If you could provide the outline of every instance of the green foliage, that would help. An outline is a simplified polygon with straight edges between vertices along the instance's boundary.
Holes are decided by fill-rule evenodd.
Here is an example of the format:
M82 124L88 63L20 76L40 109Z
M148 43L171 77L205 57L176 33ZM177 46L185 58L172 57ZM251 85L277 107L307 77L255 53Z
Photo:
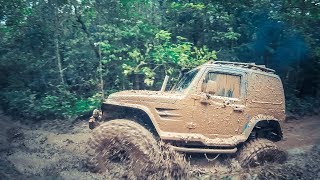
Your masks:
M170 75L175 74L181 69L191 69L208 61L216 59L216 51L210 51L206 46L199 48L193 45L193 43L188 42L186 38L180 36L176 37L177 41L172 43L172 35L169 31L161 30L157 33L156 32L153 42L155 43L145 45L145 48L140 50L136 49L128 53L129 57L127 61L122 65L124 74L127 76L133 73L138 73L143 74L145 78L144 81L148 86L152 86L159 67L162 66L165 70L165 74ZM141 51L145 52L143 55Z
M255 1L215 1L201 0L193 1L181 0L177 1L169 0L164 1L150 0L121 0L103 1L83 0L77 1L55 0L44 1L36 0L0 0L0 90L3 108L8 112L24 118L40 119L47 118L68 118L82 115L98 106L101 101L101 80L106 95L116 91L135 88L135 75L139 75L146 89L157 90L166 74L176 79L183 70L190 69L210 60L222 60L264 63L269 67L275 68L285 84L288 111L302 113L306 111L313 112L312 105L319 105L320 87L320 37L320 5L315 1L274 1L267 0Z
M154 51L149 51L151 52L151 56L154 60L154 61L163 65L167 64L170 65L174 65L173 68L182 69L190 69L210 60L216 59L215 51L209 51L207 47L198 48L190 42L186 41L186 38L177 35L177 42L172 44L171 40L171 33L163 30L156 34L156 43L152 45ZM168 69L170 72L170 67Z
M47 94L47 93L40 97L37 92L32 92L29 90L23 90L21 91L16 91L4 92L2 95L2 99L4 103L8 108L7 110L11 113L12 116L25 117L36 120L46 119L63 118L74 118L81 115L86 114L96 108L99 108L101 102L101 98L99 94L86 98L79 98L74 94L63 92L53 95Z

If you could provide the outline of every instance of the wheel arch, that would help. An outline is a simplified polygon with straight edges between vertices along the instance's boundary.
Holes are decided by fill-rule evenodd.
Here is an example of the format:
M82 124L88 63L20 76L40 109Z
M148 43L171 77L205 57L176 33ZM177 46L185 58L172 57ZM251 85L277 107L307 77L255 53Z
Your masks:
M115 104L103 103L101 108L102 112L102 120L105 121L116 119L126 119L131 120L138 123L144 127L152 133L155 137L159 137L160 131L160 130L153 117L153 115L150 111L149 108L142 106L138 105L124 104Z
M245 125L245 126L243 134L245 134L247 138L247 139L258 138L265 138L274 141L279 141L283 138L283 134L282 129L280 124L280 120L272 116L259 115L254 117Z

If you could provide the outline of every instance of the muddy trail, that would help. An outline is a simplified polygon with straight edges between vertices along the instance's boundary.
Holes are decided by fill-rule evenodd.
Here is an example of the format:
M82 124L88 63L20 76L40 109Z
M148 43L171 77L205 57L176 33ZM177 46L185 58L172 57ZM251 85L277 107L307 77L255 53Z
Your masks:
M86 152L87 141L90 136L90 131L85 120L80 120L72 122L58 120L50 121L46 120L37 123L31 122L20 123L0 113L0 179L112 179L108 173L102 174L90 172L86 162L87 157ZM320 115L296 119L283 124L285 139L277 144L288 152L288 161L281 165L273 164L269 164L252 169L242 169L236 160L222 155L218 157L214 156L206 156L202 154L190 155L186 155L187 166L183 168L185 176L181 179L320 179Z

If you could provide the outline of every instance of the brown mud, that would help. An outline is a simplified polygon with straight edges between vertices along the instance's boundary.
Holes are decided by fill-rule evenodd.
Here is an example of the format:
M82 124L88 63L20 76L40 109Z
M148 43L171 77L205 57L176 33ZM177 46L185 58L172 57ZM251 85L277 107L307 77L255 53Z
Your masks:
M22 124L0 113L0 179L51 179L111 179L110 174L106 173L105 174L91 173L86 162L86 149L87 143L90 133L86 121L80 121L72 122L58 120L52 121L47 120L37 123L26 123ZM201 154L191 155L187 155L186 158L190 166L181 169L187 172L188 179L294 179L320 179L320 116L314 116L306 117L284 123L284 140L277 144L288 152L288 161L284 164L280 165L270 164L252 169L242 169L237 161L225 155L221 155L217 158L215 155L207 156Z

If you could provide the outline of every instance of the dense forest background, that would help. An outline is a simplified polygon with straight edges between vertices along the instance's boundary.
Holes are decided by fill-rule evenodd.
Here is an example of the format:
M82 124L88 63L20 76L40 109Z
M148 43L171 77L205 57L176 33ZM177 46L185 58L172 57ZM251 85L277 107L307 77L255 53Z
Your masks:
M186 70L210 60L221 60L247 62L254 62L275 69L282 79L285 88L287 111L301 115L319 112L320 100L320 0L241 0L237 1L225 0L221 1L201 0L0 0L0 92L1 104L7 113L29 119L70 118L81 116L99 106L102 98L113 92L126 89L145 89L158 90L166 74L176 79Z

